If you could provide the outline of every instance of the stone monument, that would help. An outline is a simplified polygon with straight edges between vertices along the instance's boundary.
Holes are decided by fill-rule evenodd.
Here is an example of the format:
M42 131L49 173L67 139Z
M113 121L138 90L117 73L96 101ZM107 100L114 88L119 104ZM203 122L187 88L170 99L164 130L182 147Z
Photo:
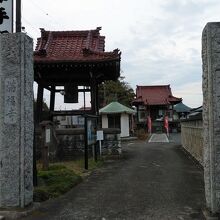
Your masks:
M203 71L203 117L204 139L204 178L205 182L206 204L210 212L214 214L220 212L220 22L213 22L211 23L207 23L203 31L202 40L202 49Z
M32 203L33 199L33 133L34 129L33 118L33 83L34 79L33 74L33 40L23 33L16 33L14 34L0 34L0 208L19 207L24 207Z

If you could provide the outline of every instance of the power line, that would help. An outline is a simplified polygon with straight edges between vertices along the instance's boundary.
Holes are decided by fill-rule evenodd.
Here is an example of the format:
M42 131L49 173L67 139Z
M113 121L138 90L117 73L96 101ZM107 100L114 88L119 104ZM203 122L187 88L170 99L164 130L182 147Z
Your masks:
M63 27L63 23L62 25L58 20L53 17L45 10L40 7L37 3L32 0L29 0L29 2L30 2L34 5L40 10L42 14L46 15L47 19L49 16L50 19L49 20L53 22L53 23L57 25L57 24L61 27ZM55 25L54 27L56 27Z

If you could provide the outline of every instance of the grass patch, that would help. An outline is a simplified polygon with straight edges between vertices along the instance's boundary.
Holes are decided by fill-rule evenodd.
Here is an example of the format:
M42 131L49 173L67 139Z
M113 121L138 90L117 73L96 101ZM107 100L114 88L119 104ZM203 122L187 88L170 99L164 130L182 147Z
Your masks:
M97 168L101 167L102 166L104 162L103 160L98 160L96 163L91 157L88 161L88 170L85 170L84 167L84 159L82 159L71 161L67 161L56 163L53 164L56 166L64 166L69 169L73 171L77 174L81 176L82 177L86 176L92 171Z
M50 164L49 169L46 171L42 170L40 164L37 165L38 169L38 185L34 190L34 201L36 202L40 202L53 198L57 197L63 194L68 191L77 184L82 181L83 177L86 176L92 171L97 168L102 166L103 165L103 161L101 160L96 162L92 159L89 159L89 170L85 170L84 167L84 159L79 159L81 160L61 162Z
M82 181L82 177L76 174L71 170L62 165L62 166L55 165L54 167L53 165L49 167L49 170L45 171L42 170L38 171L38 180L39 186L34 189L34 201L44 201L50 198L54 198L59 196L68 191L74 186L80 182Z

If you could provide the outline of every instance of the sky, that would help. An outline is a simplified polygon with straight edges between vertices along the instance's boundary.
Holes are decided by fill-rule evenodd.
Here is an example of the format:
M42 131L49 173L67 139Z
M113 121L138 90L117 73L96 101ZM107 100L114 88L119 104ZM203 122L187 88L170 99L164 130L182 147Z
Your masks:
M111 51L117 48L121 50L122 54L121 61L121 74L135 91L137 85L163 85L170 84L174 96L183 97L183 103L191 107L197 107L202 105L202 71L201 48L201 39L202 31L207 22L215 22L220 20L220 0L115 0L63 0L62 2L57 0L22 0L22 25L29 36L33 38L35 43L40 34L39 28L43 28L47 30L85 30L96 29L96 27L102 27L101 34L106 37L105 46L105 51ZM56 104L56 108L61 108L62 97L58 96Z

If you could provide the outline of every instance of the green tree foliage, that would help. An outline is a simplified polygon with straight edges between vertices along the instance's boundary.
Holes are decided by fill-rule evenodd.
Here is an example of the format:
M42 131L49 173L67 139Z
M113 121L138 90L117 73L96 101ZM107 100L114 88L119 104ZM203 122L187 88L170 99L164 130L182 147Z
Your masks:
M100 107L102 107L108 104L113 101L117 101L126 106L130 107L135 95L134 91L129 84L125 81L124 82L124 77L120 77L117 81L107 81L99 86L99 99Z

